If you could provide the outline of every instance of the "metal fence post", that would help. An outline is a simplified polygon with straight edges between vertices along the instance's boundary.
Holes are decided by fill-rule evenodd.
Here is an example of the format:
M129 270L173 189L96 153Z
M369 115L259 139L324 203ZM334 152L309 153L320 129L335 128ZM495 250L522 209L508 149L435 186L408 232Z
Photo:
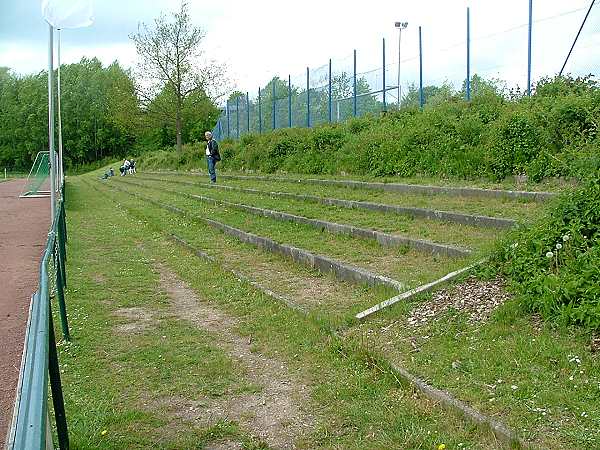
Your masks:
M246 98L247 116L247 132L250 133L250 109L249 92L247 92L246 94Z
M420 107L423 108L424 104L423 78L423 65L422 42L422 33L421 26L419 26L419 79L420 103Z
M291 75L288 75L288 125L291 129L292 125L292 100L291 79Z
M57 269L61 274L61 283L64 288L67 284L66 275L66 268L65 264L66 258L66 249L63 237L61 220L59 219L58 225L57 236L57 240L56 244L57 246L59 259L58 260L58 265Z
M238 94L236 97L236 135L239 140L240 134L240 116L239 118L240 112L240 106L239 108L240 103L239 100L240 96Z
M64 292L64 281L62 275L60 256L60 251L55 252L58 253L55 257L56 275L56 286L57 298L59 309L59 313L63 335L63 336L66 341L70 341L70 335L67 316L65 299Z
M68 429L64 404L64 400L60 376L60 370L58 360L51 308L50 302L48 302L49 322L49 327L48 331L49 337L49 343L48 352L49 362L48 367L51 391L56 423L59 446L60 450L65 450L69 448L69 444Z
M333 60L329 59L329 63L328 82L328 118L330 124L332 121L332 61Z
M219 118L218 123L218 132L219 136L218 139L221 139L223 134L221 118L220 120Z
M226 108L227 126L227 137L229 140L230 136L230 115L229 102L229 98L226 102Z
M311 125L310 120L310 88L309 69L307 66L306 73L306 82L307 102L307 126L309 129Z
M387 111L386 98L386 73L385 42L385 38L383 38L382 41L382 71L383 93L383 111Z
M275 96L276 96L275 82L275 78L273 78L272 83L272 127L274 131L276 128L276 100Z
M531 82L532 50L532 0L529 0L529 10L528 33L528 57L527 80L527 95L530 96L531 94Z
M258 91L258 116L259 134L262 134L262 113L261 94L261 89L259 86Z
M353 56L353 116L356 117L357 113L357 54L356 49L354 49Z
M466 100L469 101L471 100L471 91L470 68L470 9L471 8L467 7L467 62L466 85Z

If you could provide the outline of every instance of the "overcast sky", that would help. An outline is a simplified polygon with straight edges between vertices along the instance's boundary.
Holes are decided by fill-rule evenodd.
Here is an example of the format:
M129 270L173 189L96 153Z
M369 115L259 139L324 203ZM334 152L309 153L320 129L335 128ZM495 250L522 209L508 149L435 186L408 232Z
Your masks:
M466 8L471 7L472 47L472 71L521 84L525 82L527 58L527 26L528 0L449 0L391 1L310 0L296 1L190 0L193 22L208 33L203 45L207 55L227 64L235 86L241 90L253 92L275 75L286 78L289 73L297 83L302 84L307 65L315 69L333 59L334 70L349 70L352 63L352 49L358 49L358 72L375 71L366 76L372 84L381 84L381 68L382 38L386 38L386 54L388 65L388 79L395 80L399 36L393 25L398 19L410 23L402 38L402 69L404 82L417 81L418 26L422 25L425 83L462 80L465 68ZM150 22L163 11L168 12L178 8L180 0L95 0L95 24L88 28L62 31L62 63L76 62L83 57L97 57L106 65L117 59L126 68L135 64L136 54L128 35L135 31L139 22ZM39 0L0 0L0 66L8 66L21 75L42 70L47 66L47 26L41 17ZM591 0L534 0L533 75L535 79L559 71ZM596 4L568 69L578 73L600 73L600 6ZM313 82L326 72L314 70Z

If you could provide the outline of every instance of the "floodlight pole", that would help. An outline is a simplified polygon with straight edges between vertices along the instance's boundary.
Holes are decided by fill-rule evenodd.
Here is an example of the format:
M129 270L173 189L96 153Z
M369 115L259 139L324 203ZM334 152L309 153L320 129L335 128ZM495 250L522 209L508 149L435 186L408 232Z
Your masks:
M49 139L50 187L51 209L51 222L53 221L55 209L55 190L56 182L55 177L56 169L55 171L56 162L55 157L54 134L54 113L53 90L53 41L53 26L49 24L48 60L48 95Z
M63 157L62 127L61 110L61 31L59 27L57 30L57 98L58 133L58 145L59 149L58 160L58 184L57 188L60 189L64 182Z
M395 27L399 29L398 52L398 64L397 83L398 109L400 109L401 105L401 40L402 30L408 26L408 22L395 22Z

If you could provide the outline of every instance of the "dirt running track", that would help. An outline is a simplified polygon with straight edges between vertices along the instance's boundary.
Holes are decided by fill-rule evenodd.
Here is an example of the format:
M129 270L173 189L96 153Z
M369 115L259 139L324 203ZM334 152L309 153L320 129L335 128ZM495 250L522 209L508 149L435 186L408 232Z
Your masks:
M48 198L38 198L22 199L18 197L25 183L24 179L0 183L0 399L0 448L3 448L12 414L19 372L29 305L31 295L37 288L39 264L46 240L50 224L50 206Z

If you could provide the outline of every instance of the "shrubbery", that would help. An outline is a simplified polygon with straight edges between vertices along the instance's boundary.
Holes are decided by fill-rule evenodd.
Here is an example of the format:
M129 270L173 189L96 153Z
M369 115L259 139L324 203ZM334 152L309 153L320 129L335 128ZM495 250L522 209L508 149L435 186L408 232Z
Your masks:
M280 171L313 174L336 174L342 172L359 175L384 176L404 176L425 175L467 179L480 178L499 180L511 175L526 174L534 181L557 176L576 177L598 164L598 123L600 119L600 87L590 78L563 78L539 81L531 98L518 95L511 98L493 90L486 90L468 103L457 94L448 101L426 107L422 110L411 108L390 112L380 117L367 116L350 120L341 124L323 125L308 129L299 128L281 129L259 135L245 135L238 141L222 141L223 168L257 170L269 173Z
M513 282L513 286L527 310L539 312L546 318L558 317L565 324L577 323L592 329L600 330L600 171L595 171L576 191L563 195L536 224L526 230L516 231L502 245L496 256L496 266Z

